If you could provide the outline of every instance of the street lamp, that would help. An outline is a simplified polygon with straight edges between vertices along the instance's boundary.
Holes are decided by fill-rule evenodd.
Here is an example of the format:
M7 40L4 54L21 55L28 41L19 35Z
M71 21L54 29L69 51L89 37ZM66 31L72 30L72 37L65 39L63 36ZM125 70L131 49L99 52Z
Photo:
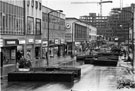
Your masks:
M47 52L46 56L47 62L47 67L49 64L49 29L50 17L50 13L55 12L64 12L61 10L54 10L50 11L47 15L48 15L48 27L47 40L48 41L47 46Z

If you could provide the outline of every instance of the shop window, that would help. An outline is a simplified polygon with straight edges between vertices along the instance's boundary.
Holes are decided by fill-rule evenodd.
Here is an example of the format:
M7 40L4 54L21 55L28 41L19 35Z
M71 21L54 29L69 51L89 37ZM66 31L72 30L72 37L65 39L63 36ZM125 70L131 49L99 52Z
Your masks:
M42 58L45 59L46 59L47 48L43 47L42 48Z
M17 46L17 53L16 58L18 62L24 55L24 47L22 45L18 45L20 46Z
M40 47L35 47L35 57L36 59L40 59Z
M34 21L33 17L28 17L27 20L27 34L34 34Z
M16 47L4 47L6 48L2 48L2 57L3 65L11 64L15 64L16 60Z

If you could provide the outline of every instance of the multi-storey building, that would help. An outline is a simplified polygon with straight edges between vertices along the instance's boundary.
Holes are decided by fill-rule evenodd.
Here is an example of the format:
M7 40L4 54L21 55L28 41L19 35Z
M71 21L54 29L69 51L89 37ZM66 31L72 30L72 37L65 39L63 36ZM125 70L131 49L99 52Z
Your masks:
M118 37L120 42L126 42L127 43L129 39L129 30L131 27L133 23L132 19L133 15L131 12L132 12L132 11L131 7L125 7L123 8L122 8L121 12L120 12L116 14L117 9L118 10L120 10L120 8L113 8L112 11L115 11L115 13L112 14L109 18L109 19L108 23L113 32L114 37Z
M49 44L50 56L55 56L57 54L59 56L61 56L64 52L65 46L64 48L65 38L65 14L61 13L63 12L56 11L47 7L43 6L42 7L42 33L43 47L42 49L44 53L43 54L44 58L45 56L46 51L47 53L47 45L48 41L49 40ZM48 23L49 25L49 35L48 34ZM49 37L49 39L48 39L48 35Z
M86 44L86 42L90 42L88 41L95 39L96 35L97 37L96 32L96 28L78 19L74 18L66 18L66 34L65 39L67 43L67 49L70 54L71 50L74 51L72 50L76 48L73 47L77 46L74 44L78 44L76 45L83 47L81 46L85 46L81 44ZM91 31L93 34L93 35L91 34L90 36Z
M21 42L17 39L24 39L25 34L24 25L24 4L23 0L0 0L0 50L1 56L0 54L1 62L1 76L3 76L7 75L8 72L16 70L15 69L17 59L16 54L17 56L17 50L22 49L22 45L24 44L24 41Z
M87 16L80 16L80 20L81 20L87 23L88 24L89 24L97 28L97 34L99 35L103 35L105 37L110 37L108 35L108 31L109 29L107 25L108 17L109 16L96 16L96 13L91 13Z
M15 71L16 65L19 59L18 54L20 53L23 55L21 56L27 57L27 52L29 52L32 64L32 66L34 66L39 63L41 63L42 60L45 56L45 50L46 46L44 46L46 43L48 32L48 18L47 16L49 12L53 11L53 10L42 5L42 0L0 0L0 50L1 66L2 76L6 76L8 72ZM64 43L65 35L65 15L61 13L57 12L52 12L51 14L50 12L49 23L50 26L49 29L50 49L50 50L54 50L54 51L50 53L54 53L57 49L58 51L56 52L62 53Z
M42 57L41 55L42 53L41 48L42 48L41 44L42 46L41 32L41 28L42 12L42 1L40 0L25 0L24 2L25 12L24 16L25 18L24 23L25 21L25 42L26 40L25 45L25 53L27 54L28 51L31 55L32 62L33 64L38 60L39 62Z

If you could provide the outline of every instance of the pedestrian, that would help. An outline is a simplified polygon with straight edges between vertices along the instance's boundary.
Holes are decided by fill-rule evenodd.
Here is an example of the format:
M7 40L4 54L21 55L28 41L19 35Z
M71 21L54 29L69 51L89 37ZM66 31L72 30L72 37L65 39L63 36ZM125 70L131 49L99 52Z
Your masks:
M26 59L30 61L31 61L32 57L31 59L31 54L29 49L26 54Z

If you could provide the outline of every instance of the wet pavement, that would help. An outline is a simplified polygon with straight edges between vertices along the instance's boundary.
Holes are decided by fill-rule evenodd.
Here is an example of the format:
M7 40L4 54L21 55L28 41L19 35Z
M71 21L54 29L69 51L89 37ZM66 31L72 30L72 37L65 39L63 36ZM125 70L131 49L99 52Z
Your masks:
M7 82L7 80L5 80L4 84L3 82L2 89L0 90L5 91L72 91L70 90L75 91L135 91L135 89L117 89L117 83L116 78L118 73L117 72L118 68L116 67L105 67L101 66L85 65L81 65L77 67L80 67L81 69L81 77L80 79L76 79L73 83L63 82L49 82L51 83L43 82Z

